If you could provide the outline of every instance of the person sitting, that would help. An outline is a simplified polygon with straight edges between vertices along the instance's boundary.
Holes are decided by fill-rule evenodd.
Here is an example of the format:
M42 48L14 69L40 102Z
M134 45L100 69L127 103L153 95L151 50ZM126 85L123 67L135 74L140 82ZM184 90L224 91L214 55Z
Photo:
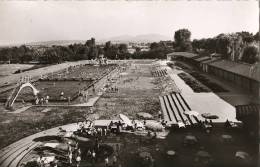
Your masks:
M162 120L161 124L163 125L161 126L166 126L166 124L164 120Z

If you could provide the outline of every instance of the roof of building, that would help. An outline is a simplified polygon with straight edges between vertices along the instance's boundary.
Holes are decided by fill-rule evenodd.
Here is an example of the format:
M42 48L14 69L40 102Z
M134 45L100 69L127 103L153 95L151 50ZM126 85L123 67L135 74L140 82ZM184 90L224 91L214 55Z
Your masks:
M208 64L219 60L222 59L218 57L214 57L208 60L202 61L203 64Z
M205 60L210 60L211 58L207 56L203 56L203 57L196 58L195 61L200 62L207 61Z
M259 82L260 82L260 78L256 76L251 76L250 73L252 66L252 65L244 63L240 63L222 59L222 60L215 61L209 64L211 66L219 68L229 72L231 72L235 74L243 76L248 78L253 79Z
M260 111L260 104L250 104L246 105L240 105L236 106L236 115L237 119L239 119L245 116L250 116L250 115L254 116L258 116L258 115Z
M198 56L198 55L194 53L184 52L173 52L166 55L169 56L180 56L188 58L192 58L196 56Z

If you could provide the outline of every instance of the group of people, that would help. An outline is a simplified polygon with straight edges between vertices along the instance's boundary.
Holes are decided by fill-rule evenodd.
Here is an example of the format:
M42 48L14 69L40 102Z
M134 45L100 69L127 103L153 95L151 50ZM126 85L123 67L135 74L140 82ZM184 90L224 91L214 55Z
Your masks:
M82 133L86 133L87 135L95 137L107 136L108 132L108 129L104 128L96 128L93 126L93 122L88 120L83 121L85 122L81 122L77 123L78 127L78 132Z
M78 145L78 143L76 143L75 147L72 147L70 142L69 144L68 142L68 152L69 164L72 165L74 164L72 163L76 163L76 166L79 167L81 160L81 150Z
M109 92L115 93L113 92L118 92L119 90L117 86L115 86L110 88L109 87Z
M49 102L49 96L45 96L47 97L42 97L40 98L36 97L35 100L35 104L37 105L41 104L39 105L48 104Z

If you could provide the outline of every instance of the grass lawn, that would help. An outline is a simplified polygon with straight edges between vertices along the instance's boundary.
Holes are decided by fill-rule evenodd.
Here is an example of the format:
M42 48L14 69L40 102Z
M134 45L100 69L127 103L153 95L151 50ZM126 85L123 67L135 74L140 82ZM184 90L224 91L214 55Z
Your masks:
M160 106L158 96L161 92L158 83L159 83L156 78L152 77L150 70L151 66L144 64L135 64L129 69L123 73L122 77L117 80L112 87L117 86L120 92L114 93L108 92L102 95L102 96L94 107L94 111L98 113L103 119L113 119L117 117L119 113L125 114L131 118L136 118L136 114L139 112L146 112L151 114L157 117Z

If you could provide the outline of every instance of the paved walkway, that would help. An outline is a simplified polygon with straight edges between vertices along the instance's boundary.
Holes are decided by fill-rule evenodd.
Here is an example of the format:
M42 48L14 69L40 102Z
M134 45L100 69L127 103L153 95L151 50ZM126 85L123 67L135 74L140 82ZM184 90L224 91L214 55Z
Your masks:
M91 98L87 101L89 102L77 104L71 106L81 106L90 107L94 106L94 105L98 100L100 97L101 96L98 96Z
M17 114L25 111L31 107L33 106L26 106L21 108L20 108L14 111L9 112L7 113Z

